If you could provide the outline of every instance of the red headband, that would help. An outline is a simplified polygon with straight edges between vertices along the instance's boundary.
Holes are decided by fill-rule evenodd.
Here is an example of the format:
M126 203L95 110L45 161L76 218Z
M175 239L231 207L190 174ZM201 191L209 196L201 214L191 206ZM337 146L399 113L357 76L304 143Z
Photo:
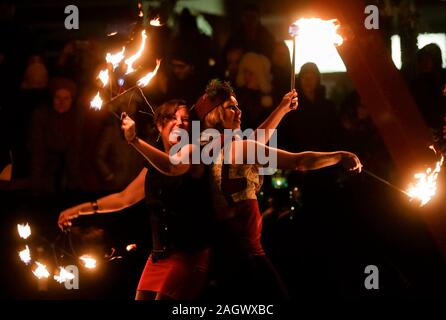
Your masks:
M214 109L225 102L225 101L220 98L210 99L208 95L209 94L205 94L200 97L196 103L194 108L197 115L201 122L202 121L203 121L207 114L209 113ZM230 97L231 96L235 97L235 93L231 93Z

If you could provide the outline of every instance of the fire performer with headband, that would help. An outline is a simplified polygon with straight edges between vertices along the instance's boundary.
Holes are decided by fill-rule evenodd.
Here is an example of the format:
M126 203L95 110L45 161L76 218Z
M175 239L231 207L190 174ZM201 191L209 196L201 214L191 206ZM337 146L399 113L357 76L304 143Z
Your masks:
M248 140L238 140L231 142L234 152L228 164L214 163L211 167L211 185L215 214L219 231L214 239L218 239L217 247L222 254L226 277L227 282L233 277L238 277L237 281L251 281L254 286L268 278L271 282L260 290L252 290L249 294L254 292L262 297L287 298L286 291L270 262L266 257L260 242L261 228L261 219L256 194L262 184L258 171L264 164L257 163L247 164L247 150L253 150L259 154L277 154L277 167L283 169L311 170L333 165L342 161L349 170L360 170L361 166L359 159L352 153L342 151L326 153L322 152L313 152L291 153L266 146L275 129L285 114L297 107L297 94L294 90L285 95L281 103ZM205 128L214 128L223 133L223 129L240 130L241 114L233 91L229 84L213 80L208 86L205 94L196 102L195 110ZM177 153L169 157L136 137L134 122L128 117L123 120L123 127L127 141L136 141L138 149L154 162L158 169L169 175L180 175L186 173L192 166L190 160L197 146L192 143L186 145ZM242 164L234 164L235 159L243 158ZM243 291L238 291L241 297L247 297ZM243 269L243 275L235 269ZM225 263L232 260L230 267ZM202 169L195 172L199 173L206 171ZM249 282L245 289L251 287Z
M150 166L146 166L140 173L123 191L109 195L92 202L87 202L65 210L59 216L58 224L62 228L71 226L71 220L82 215L87 215L120 211L136 203L145 198L149 207L152 235L152 251L140 279L136 295L136 300L149 299L170 299L189 300L198 298L207 283L207 279L209 259L209 235L212 231L210 220L212 208L206 180L201 178L205 175L203 171L196 172L204 168L197 166L192 166L187 174L179 176L165 176ZM155 114L155 123L161 139L164 151L154 148L160 153L168 154L172 146L178 142L174 135L180 129L189 130L190 124L189 112L184 102L175 100L171 100L158 108ZM196 199L198 194L201 199Z
M217 235L218 242L215 249L217 260L224 264L223 279L233 294L238 294L242 297L247 295L262 298L268 297L278 299L286 299L287 295L285 287L274 267L266 256L261 244L261 232L262 222L256 195L262 185L262 179L259 175L259 168L263 165L257 161L253 164L248 164L249 150L255 150L257 154L269 154L273 152L277 153L277 167L281 169L302 170L314 170L342 162L347 169L360 171L361 164L358 158L353 154L345 151L331 152L313 152L291 153L265 146L271 137L272 131L278 124L284 115L289 111L297 107L297 99L295 89L286 95L277 110L278 114L270 116L259 128L266 129L266 134L256 141L252 140L230 139L231 149L230 162L212 164L211 173L213 192L214 210L216 214L218 228ZM241 114L235 94L229 84L213 80L208 86L206 91L196 104L195 110L205 128L215 128L219 130L224 140L224 129L240 130L241 120ZM221 151L221 160L225 157L226 145ZM236 161L243 157L243 164ZM240 289L240 283L245 284Z

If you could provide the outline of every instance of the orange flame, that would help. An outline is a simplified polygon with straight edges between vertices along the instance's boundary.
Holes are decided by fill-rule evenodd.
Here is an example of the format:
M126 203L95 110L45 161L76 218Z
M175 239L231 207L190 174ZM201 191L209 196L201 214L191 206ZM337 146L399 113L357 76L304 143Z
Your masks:
M137 246L136 244L130 244L126 246L126 251L131 252L129 251L136 250Z
M99 73L98 77L102 83L104 88L106 86L109 80L109 74L108 69L104 69L106 70L101 70Z
M23 250L19 252L19 256L21 260L22 261L26 264L29 264L31 261L31 256L30 251L28 246L26 244L26 248Z
M420 200L420 206L423 206L430 201L432 197L436 194L437 187L436 184L439 173L444 160L444 158L442 154L439 161L437 161L434 170L430 168L426 169L424 173L420 172L415 174L414 177L417 181L416 181L415 185L410 185L407 192L411 199L416 199ZM435 147L431 146L429 148L433 150L436 153Z
M27 239L31 234L31 229L28 223L25 224L27 225L21 224L23 225L17 224L17 225L19 236L24 239Z
M90 103L90 107L98 111L101 110L102 104L103 102L99 94L99 92L98 91L96 95Z
M143 87L147 85L153 78L156 75L160 65L161 60L157 60L156 63L157 64L154 70L148 73L148 74L137 81L138 86Z
M293 25L297 26L297 31L295 35L299 39L296 41L304 41L307 43L332 44L336 46L342 45L343 41L342 36L338 32L340 25L337 19L324 20L317 18L301 18L293 23Z
M119 65L119 64L124 58L125 46L124 48L123 46L121 51L114 54L107 53L106 56L106 61L107 63L111 63L113 66L113 70L115 70Z
M79 259L83 262L84 266L89 269L93 269L96 268L96 259L88 255L82 255Z
M48 278L50 274L49 273L46 266L45 265L38 262L36 262L37 266L37 268L36 269L32 271L35 276L39 279L46 278Z
M126 74L128 74L135 71L135 70L133 67L133 63L138 59L139 59L142 54L143 50L144 50L147 37L145 30L144 30L141 32L142 40L139 50L134 55L129 58L125 60L125 64L127 64L127 69Z
M153 26L158 27L162 26L161 21L160 23L160 18L158 15L157 17L151 20L150 21L150 25Z
M59 270L59 275L54 275L54 278L57 282L62 283L68 280L71 280L75 278L74 274L68 271L64 268L63 267L59 267L60 271Z

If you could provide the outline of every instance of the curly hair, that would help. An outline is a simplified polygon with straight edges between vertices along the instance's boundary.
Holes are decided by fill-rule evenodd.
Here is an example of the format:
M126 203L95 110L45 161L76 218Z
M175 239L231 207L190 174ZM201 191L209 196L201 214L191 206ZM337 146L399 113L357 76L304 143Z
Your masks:
M212 79L207 86L205 90L205 93L212 103L217 102L217 101L220 103L230 99L231 96L234 95L234 91L229 81L222 81L218 79Z

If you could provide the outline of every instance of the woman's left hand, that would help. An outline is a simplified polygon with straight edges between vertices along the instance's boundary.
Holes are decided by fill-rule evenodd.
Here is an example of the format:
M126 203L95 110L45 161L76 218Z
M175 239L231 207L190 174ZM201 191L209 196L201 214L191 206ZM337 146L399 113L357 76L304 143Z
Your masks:
M136 130L135 123L124 111L121 115L121 121L122 121L121 125L121 129L123 130L125 138L128 143L132 142L135 139L136 135Z

